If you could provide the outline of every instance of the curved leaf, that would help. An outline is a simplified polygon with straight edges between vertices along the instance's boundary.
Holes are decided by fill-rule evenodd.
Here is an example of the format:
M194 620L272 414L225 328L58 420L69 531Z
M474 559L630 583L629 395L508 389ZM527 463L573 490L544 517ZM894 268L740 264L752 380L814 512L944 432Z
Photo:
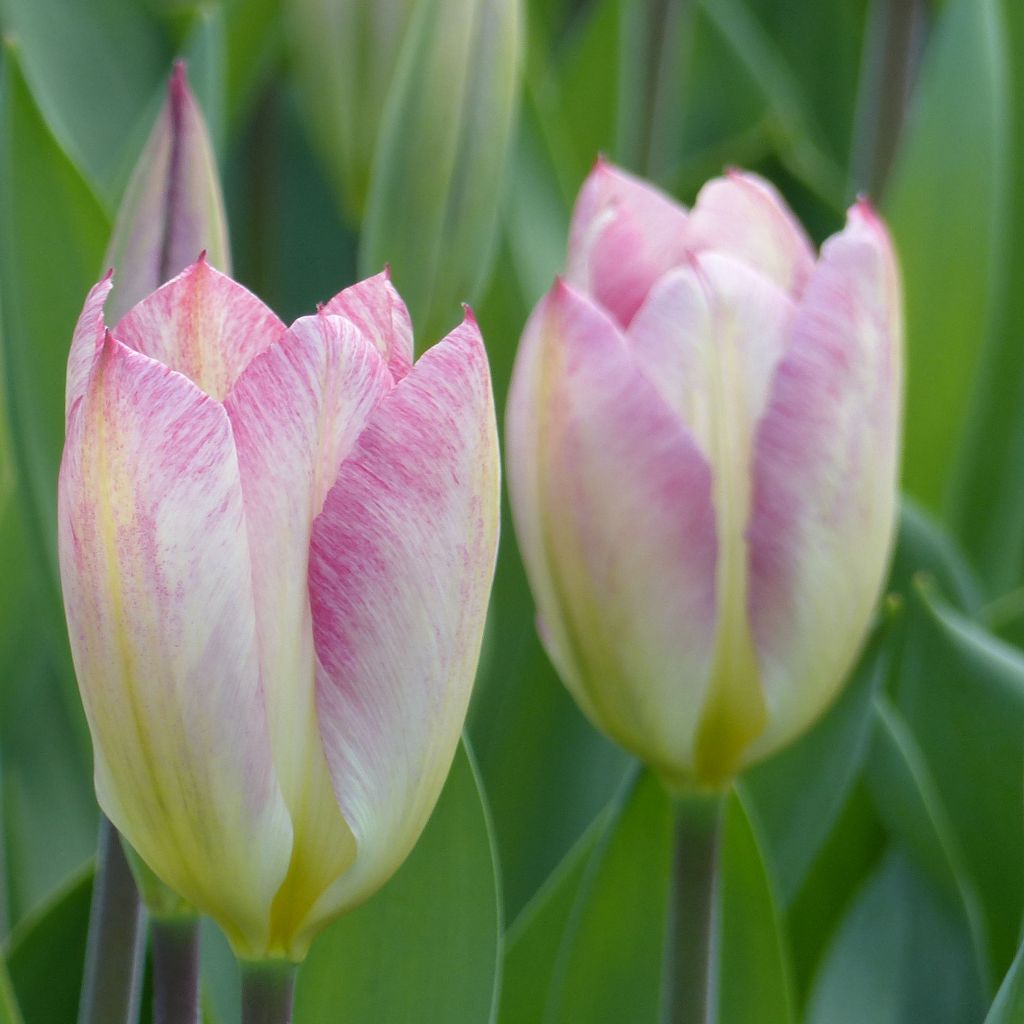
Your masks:
M437 808L414 851L394 877L371 901L332 924L315 942L299 974L296 991L295 1024L319 1024L324 1021L386 1021L390 1024L449 1024L453 1021L488 1021L495 1015L501 919L498 888L489 824L474 768L466 747L460 747Z

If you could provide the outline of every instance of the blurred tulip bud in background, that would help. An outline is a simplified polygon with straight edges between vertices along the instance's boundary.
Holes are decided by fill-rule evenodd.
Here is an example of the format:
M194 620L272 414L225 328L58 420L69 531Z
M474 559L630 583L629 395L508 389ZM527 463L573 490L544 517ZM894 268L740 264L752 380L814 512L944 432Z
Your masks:
M406 857L432 811L458 744L481 641L498 534L498 463L493 405L485 349L472 316L414 363L411 325L405 306L384 274L356 284L287 329L256 297L201 259L106 328L102 309L111 287L109 276L91 290L74 336L68 367L66 440L59 484L59 556L72 649L94 745L96 789L101 807L159 878L220 924L240 958L302 958L320 927L376 891Z
M541 301L524 331L509 398L507 440L512 507L545 643L562 678L592 722L655 769L673 789L720 788L745 767L782 747L810 724L835 696L865 637L885 573L894 529L902 394L902 311L898 269L886 229L865 200L850 209L845 229L825 242L817 258L802 229L770 184L740 171L706 184L691 212L627 173L600 161L583 187L573 215L566 277Z
M344 209L351 220L358 224L365 210L373 158L383 113L406 31L417 0L378 0L372 4L353 0L286 0L285 11L295 56L294 69L312 139L339 193Z
M188 85L185 64L178 61L168 86L168 97L133 172L123 198L105 258L105 266L117 269L114 287L107 304L107 315L115 321L149 293L185 269L203 249L210 263L227 274L231 272L230 251L223 199L216 161L203 115Z
M520 0L422 0L363 5L348 0L289 0L298 72L305 83L310 122L322 150L330 149L327 164L337 178L346 205L361 222L360 264L364 274L389 263L419 331L430 337L455 315L460 301L475 300L489 273L517 104L524 30Z

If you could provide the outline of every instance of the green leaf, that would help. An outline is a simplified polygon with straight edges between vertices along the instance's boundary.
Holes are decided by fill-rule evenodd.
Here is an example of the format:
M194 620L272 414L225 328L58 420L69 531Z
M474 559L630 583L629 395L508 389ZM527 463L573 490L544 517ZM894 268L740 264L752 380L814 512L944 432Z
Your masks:
M1024 1019L1024 945L1023 943L1001 986L994 1002L985 1020L985 1024L1017 1024Z
M902 843L908 854L943 894L953 912L959 916L958 924L969 934L980 984L987 989L989 983L984 928L978 897L965 865L963 855L930 772L912 734L899 713L884 696L875 701L876 723L875 739L868 768L874 799L891 834Z
M24 78L16 49L7 43L0 91L0 178L5 184L0 196L0 303L3 315L3 357L9 421L21 495L27 503L25 521L31 525L33 554L41 572L48 573L54 607L59 605L56 588L56 479L64 432L64 375L72 331L89 287L96 281L109 225L95 197L49 131ZM55 611L54 616L63 632L62 615Z
M906 295L907 377L903 482L912 495L934 510L940 508L949 488L949 461L963 430L972 387L991 322L993 298L1002 266L999 230L1006 211L1008 99L1002 18L997 0L949 0L942 12L929 46L911 107L905 140L893 172L884 202L902 265Z
M789 958L773 884L762 854L762 847L751 813L750 801L744 797L742 789L737 789L729 796L725 810L721 848L719 963L717 1024L789 1024L794 1020Z
M988 927L988 949L993 971L999 976L1006 970L1017 949L1021 912L1024 905L1024 823L1018 809L1024 804L1024 656L946 606L926 581L921 581L908 603L908 633L903 661L898 676L897 703L920 746L963 853L965 864L981 898Z
M460 302L476 300L486 283L495 253L496 229L518 100L523 20L520 0L424 0L416 6L385 107L372 169L369 199L360 248L360 271L368 276L390 263L397 288L406 300L422 341L431 343L458 323Z
M544 1024L622 1024L655 1024L658 1020L673 833L671 801L660 782L649 772L643 771L626 786L625 797L592 859L567 928L554 973Z
M1003 6L1015 99L1010 105L1013 118L1012 180L1005 224L1017 227L1005 233L1008 246L999 311L974 391L950 501L950 519L993 594L1000 594L1024 580L1024 473L1019 472L1024 454L1024 304L1015 283L1024 280L1024 233L1018 227L1024 223L1024 104L1019 102L1024 74L1024 6L1016 0L1004 0Z
M853 675L834 705L811 730L763 765L756 766L744 776L744 788L749 792L763 826L783 901L788 905L795 897L807 873L828 836L856 780L867 751L872 721L872 701L889 669L892 632L888 620L879 627Z
M960 1024L981 1019L985 1003L971 959L969 939L952 918L945 903L937 898L899 852L892 852L865 885L830 945L809 1002L806 1024Z
M51 1024L74 1021L77 1015L88 927L92 884L92 866L71 880L39 911L20 925L11 936L6 953L9 974L20 1005L25 1024Z
M562 938L591 858L601 836L607 828L607 814L602 813L572 848L506 932L499 1024L535 1024L542 1019L553 970Z
M1 0L3 25L15 38L32 91L56 137L108 203L114 202L148 126L151 102L169 68L171 54L158 24L136 0L92 0L88 3L68 3L63 0Z
M324 1021L386 1021L390 1024L449 1024L453 1021L489 1021L496 1011L501 919L497 879L487 815L467 748L461 747L434 815L409 859L379 894L335 923L317 939L298 976L295 1024L320 1024Z

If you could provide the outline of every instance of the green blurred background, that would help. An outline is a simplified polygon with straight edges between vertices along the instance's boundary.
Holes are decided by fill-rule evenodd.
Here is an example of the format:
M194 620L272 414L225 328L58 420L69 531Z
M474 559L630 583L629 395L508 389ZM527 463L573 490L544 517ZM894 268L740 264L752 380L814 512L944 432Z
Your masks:
M490 351L500 412L524 318L562 266L571 202L599 151L691 203L702 182L734 163L763 173L778 185L818 242L840 227L852 197L866 191L890 221L903 266L907 304L908 377L902 523L888 602L849 689L811 735L742 780L727 810L719 1019L724 1024L980 1023L1017 950L1024 897L1024 269L1024 5L1018 0L552 0L378 2L387 32L341 17L342 0L90 0L0 0L0 404L0 757L3 840L0 918L11 993L28 1024L75 1019L97 819L88 744L65 638L55 561L55 475L62 441L64 364L75 316L101 265L119 199L161 102L173 57L184 56L221 162L236 275L289 321L388 260L416 318L420 351L460 319L459 299L473 302ZM479 775L462 755L421 847L384 892L322 939L299 980L298 1021L655 1022L671 815L661 790L582 719L556 678L534 634L533 610L507 516L488 633L467 734ZM229 1022L237 1011L237 984L223 944L211 930L205 947L208 1019Z

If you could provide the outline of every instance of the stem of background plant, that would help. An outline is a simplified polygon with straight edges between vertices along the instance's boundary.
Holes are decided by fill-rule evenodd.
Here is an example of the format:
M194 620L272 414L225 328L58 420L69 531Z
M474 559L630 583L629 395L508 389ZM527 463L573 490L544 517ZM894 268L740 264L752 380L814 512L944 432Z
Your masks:
M718 885L719 843L724 802L723 794L678 796L674 803L675 824L662 1018L665 1024L711 1024L715 1019L716 1006Z
M151 925L151 951L153 970L153 1002L154 1024L199 1024L200 1016L199 998L200 992L199 921L195 916L180 917L153 917Z
M142 909L136 885L116 831L107 818L101 817L83 982L78 1017L79 1024L135 1024L138 1018L145 933L142 926Z
M292 1024L293 1016L294 986L298 965L284 960L256 962L241 962L242 995L242 1024Z

